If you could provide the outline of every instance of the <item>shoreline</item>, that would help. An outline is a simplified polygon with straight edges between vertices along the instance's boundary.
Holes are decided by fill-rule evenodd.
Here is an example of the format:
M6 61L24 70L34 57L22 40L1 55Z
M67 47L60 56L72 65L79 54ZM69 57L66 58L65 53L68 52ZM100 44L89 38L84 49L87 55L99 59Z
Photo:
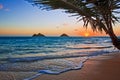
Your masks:
M85 62L82 68L83 69L77 70L73 70L62 73L58 75L47 74L43 74L39 76L39 75L33 79L31 80L120 80L120 75L119 77L120 72L119 67L120 69L120 51L119 53L115 52L117 53L112 53L98 56L92 57ZM14 72L0 71L0 80L21 80L28 79L40 73L34 72ZM109 76L111 77L108 77Z
M38 78L32 79L35 80L120 80L120 68L119 70L120 66L120 53L115 53L111 54L103 55L99 56L90 58L89 60L85 62L83 68L79 70L74 70L70 71L57 75L50 75L46 74L36 77Z

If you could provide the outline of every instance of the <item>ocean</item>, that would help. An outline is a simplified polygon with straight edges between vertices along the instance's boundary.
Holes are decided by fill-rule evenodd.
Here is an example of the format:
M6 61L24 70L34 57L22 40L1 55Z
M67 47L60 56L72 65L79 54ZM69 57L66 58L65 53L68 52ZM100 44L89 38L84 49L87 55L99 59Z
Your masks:
M94 57L99 55L108 54L112 52L118 52L118 50L112 45L111 40L109 37L0 37L0 71L8 71L32 72L38 72L39 76L41 74L59 74L67 71L80 69L82 68L84 64L83 63L88 60L89 57ZM35 76L27 79L24 80L28 80L35 77Z

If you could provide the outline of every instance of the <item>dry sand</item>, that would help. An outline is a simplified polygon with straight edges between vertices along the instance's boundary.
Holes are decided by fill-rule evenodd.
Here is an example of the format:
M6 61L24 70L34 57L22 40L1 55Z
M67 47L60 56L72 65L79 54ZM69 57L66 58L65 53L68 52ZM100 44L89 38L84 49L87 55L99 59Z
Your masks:
M107 55L105 55L97 57L90 58L87 62L84 63L84 67L80 70L76 70L70 71L57 75L48 75L46 74L39 76L33 80L120 80L120 53L117 54ZM26 78L30 77L36 74L37 73L31 72L27 73L29 72L0 72L0 80L22 80Z

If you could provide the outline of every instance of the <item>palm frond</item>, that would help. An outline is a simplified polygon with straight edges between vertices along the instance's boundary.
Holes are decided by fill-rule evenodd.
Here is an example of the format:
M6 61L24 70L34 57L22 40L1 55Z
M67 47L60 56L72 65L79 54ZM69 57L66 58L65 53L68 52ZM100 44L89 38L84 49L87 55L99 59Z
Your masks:
M105 31L109 30L109 23L113 23L114 24L119 21L119 16L115 14L117 14L120 13L120 0L26 0L33 4L39 6L40 9L45 10L43 9L47 10L51 10L62 9L67 13L70 13L75 14L71 16L79 16L77 17L78 21L79 21L83 20L84 24L84 25L82 26L87 27L90 22L91 26L91 29L92 27L93 31L97 31L97 30L101 32L104 28Z

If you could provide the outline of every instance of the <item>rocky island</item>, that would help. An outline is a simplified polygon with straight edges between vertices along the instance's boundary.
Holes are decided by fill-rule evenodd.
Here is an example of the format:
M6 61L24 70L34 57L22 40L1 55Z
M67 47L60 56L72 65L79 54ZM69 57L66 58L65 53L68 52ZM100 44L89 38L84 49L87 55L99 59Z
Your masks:
M37 34L33 34L32 37L44 37L46 36L40 33Z
M68 35L64 33L65 34L60 35L60 37L70 37Z

